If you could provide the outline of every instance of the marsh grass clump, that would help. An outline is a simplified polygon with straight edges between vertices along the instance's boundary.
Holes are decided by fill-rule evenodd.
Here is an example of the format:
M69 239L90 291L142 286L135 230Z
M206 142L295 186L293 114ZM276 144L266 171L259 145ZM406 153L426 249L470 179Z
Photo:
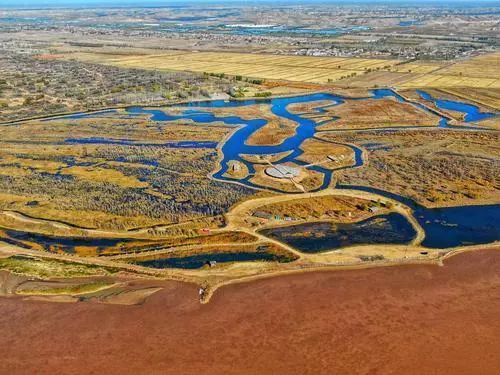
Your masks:
M64 261L44 259L26 256L12 256L0 259L0 269L9 271L13 273L18 274L41 278L43 279L57 277L80 277L85 276L108 275L118 272L118 268L106 267Z

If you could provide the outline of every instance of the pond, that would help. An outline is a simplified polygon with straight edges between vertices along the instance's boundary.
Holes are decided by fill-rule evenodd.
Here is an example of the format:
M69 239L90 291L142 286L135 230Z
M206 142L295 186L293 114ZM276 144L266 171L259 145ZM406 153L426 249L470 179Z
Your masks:
M209 262L225 263L230 262L266 261L280 262L282 263L289 262L294 259L283 255L279 255L267 252L238 252L234 253L218 253L202 254L183 257L175 257L165 258L160 256L156 259L141 261L135 261L134 264L154 268L173 268L194 269L201 268Z
M349 246L367 244L408 244L416 235L416 231L403 215L395 213L376 216L357 223L344 223L318 222L301 224L278 228L267 229L260 232L261 234L277 240L293 247L305 253L314 253L338 249Z

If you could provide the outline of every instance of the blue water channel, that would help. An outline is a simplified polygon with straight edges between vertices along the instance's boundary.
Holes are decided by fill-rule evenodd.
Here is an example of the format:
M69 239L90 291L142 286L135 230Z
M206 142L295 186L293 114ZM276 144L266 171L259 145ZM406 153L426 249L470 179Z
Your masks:
M160 143L135 141L126 139L118 139L98 137L90 137L88 138L70 138L65 140L65 143L72 144L107 144L114 145L137 146L159 147L174 148L217 148L217 142L203 141L183 141Z
M275 163L291 162L303 166L308 164L297 158L304 152L299 148L304 141L313 137L316 132L316 128L322 124L300 114L291 113L287 108L292 104L320 101L330 101L329 106L339 105L349 99L337 95L326 93L318 93L309 95L281 98L258 100L226 101L222 100L189 103L185 111L177 115L172 115L158 109L145 109L141 107L134 107L128 108L127 112L132 114L143 113L149 114L152 121L165 121L190 120L199 123L211 123L218 122L239 127L223 145L221 149L224 156L220 164L220 169L214 174L214 178L225 181L237 181L249 187L261 188L250 181L255 171L253 164L241 158L240 154L257 155L266 155L287 152L292 152ZM245 142L252 134L267 124L267 119L252 119L248 120L235 116L219 117L210 112L203 112L201 108L227 108L253 105L267 103L271 105L271 112L276 116L298 123L296 133L278 145L263 146L255 145L249 145ZM228 171L228 163L232 160L237 160L248 168L250 175L241 181L223 175ZM307 168L321 173L324 177L322 185L315 190L322 190L330 185L332 177L332 171L320 166L308 166ZM395 95L400 101L404 99L391 90L373 90L373 98L379 99ZM349 146L354 150L355 162L353 166L362 166L362 150L354 146ZM272 191L281 192L277 189L265 188ZM322 112L322 108L317 108L317 112Z
M449 110L458 112L463 113L465 123L466 122L475 122L487 119L489 118L498 117L498 115L493 113L482 112L479 107L474 105L462 102L448 100L435 98L428 93L422 90L416 90L422 99L433 102L437 108L445 110Z
M299 149L302 142L314 136L317 126L321 124L297 114L290 113L286 107L291 104L318 101L331 101L330 106L338 105L347 100L361 100L365 98L350 99L333 94L321 93L302 96L267 100L271 105L271 110L274 115L299 123L295 134L279 145L273 146L249 146L245 142L254 132L266 124L264 119L245 120L238 117L217 117L212 114L187 109L182 115L173 116L157 110L145 110L141 108L131 108L131 112L151 113L154 121L170 121L180 119L188 119L198 122L209 122L220 121L232 125L242 125L222 147L224 157L221 163L221 168L213 177L222 180L231 180L223 176L227 169L229 160L237 160L246 165L251 173L255 172L252 164L242 159L239 154L263 155L291 151L293 152L276 163L293 162L300 165L307 164L297 159L303 152ZM433 248L443 248L463 245L489 243L500 239L500 232L498 228L500 221L500 205L474 206L429 209L419 205L407 198L375 189L359 187L360 190L367 190L393 198L412 207L417 219L426 232L426 236L422 246ZM436 104L439 108L458 110L466 113L465 121L479 121L496 115L489 113L481 113L478 107L465 103L438 100ZM261 103L254 100L242 101L215 101L190 104L200 108L214 108L243 106ZM377 89L372 91L372 98L377 99L392 97L401 102L406 101L402 96L390 89ZM322 190L330 185L333 172L319 166L307 167L324 174L324 184L317 190ZM355 156L355 164L346 168L363 165L362 150L352 146ZM393 221L402 232L406 231L408 223ZM247 178L241 182L250 187L256 187ZM442 118L439 126L447 126L447 119ZM425 106L413 103L423 109L427 111ZM315 110L321 113L323 107Z

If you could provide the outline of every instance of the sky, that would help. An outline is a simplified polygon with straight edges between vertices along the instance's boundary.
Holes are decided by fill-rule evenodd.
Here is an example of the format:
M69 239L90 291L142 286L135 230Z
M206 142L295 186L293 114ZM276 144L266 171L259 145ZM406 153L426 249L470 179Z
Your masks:
M0 7L19 8L68 7L146 7L204 3L235 4L250 4L260 2L265 2L283 5L284 4L311 4L315 3L346 4L352 3L375 4L394 4L398 3L418 5L424 3L432 3L441 5L466 4L476 5L481 4L496 5L497 7L499 3L491 0L454 0L452 1L432 0L335 0L262 0L164 0L67 0L0 0Z

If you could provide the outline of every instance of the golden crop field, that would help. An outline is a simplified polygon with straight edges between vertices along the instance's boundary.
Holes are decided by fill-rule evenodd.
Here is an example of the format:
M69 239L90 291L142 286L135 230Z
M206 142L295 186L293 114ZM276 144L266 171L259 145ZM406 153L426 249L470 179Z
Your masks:
M348 58L270 55L243 53L210 52L173 52L150 55L123 55L89 54L83 53L73 56L78 59L91 62L108 64L122 67L164 70L172 70L215 73L223 73L229 75L239 75L251 78L274 80L283 80L299 82L325 83L338 80L351 74L360 75L370 70L377 70L388 69L401 62L397 60Z
M424 74L431 73L443 68L444 64L430 63L412 62L410 63L398 65L392 68L391 67L391 71L403 73L411 73Z
M347 82L355 87L390 86L402 88L460 88L464 87L493 89L500 88L500 80L497 75L500 70L500 53L492 53L457 62L437 62L419 61L404 63L398 60L351 58L273 55L265 54L218 52L200 52L162 51L161 53L148 55L128 54L79 53L67 56L83 61L106 64L122 67L161 70L202 72L232 75L240 75L249 78L297 82L320 83L334 82L349 77Z
M413 73L422 73L422 74L400 84L399 87L406 88L422 87L441 88L463 87L484 88L500 88L500 53L494 53L476 57L468 60L462 61L437 69L425 71L431 67L426 63L414 63L401 65L395 68L402 71L411 69Z

